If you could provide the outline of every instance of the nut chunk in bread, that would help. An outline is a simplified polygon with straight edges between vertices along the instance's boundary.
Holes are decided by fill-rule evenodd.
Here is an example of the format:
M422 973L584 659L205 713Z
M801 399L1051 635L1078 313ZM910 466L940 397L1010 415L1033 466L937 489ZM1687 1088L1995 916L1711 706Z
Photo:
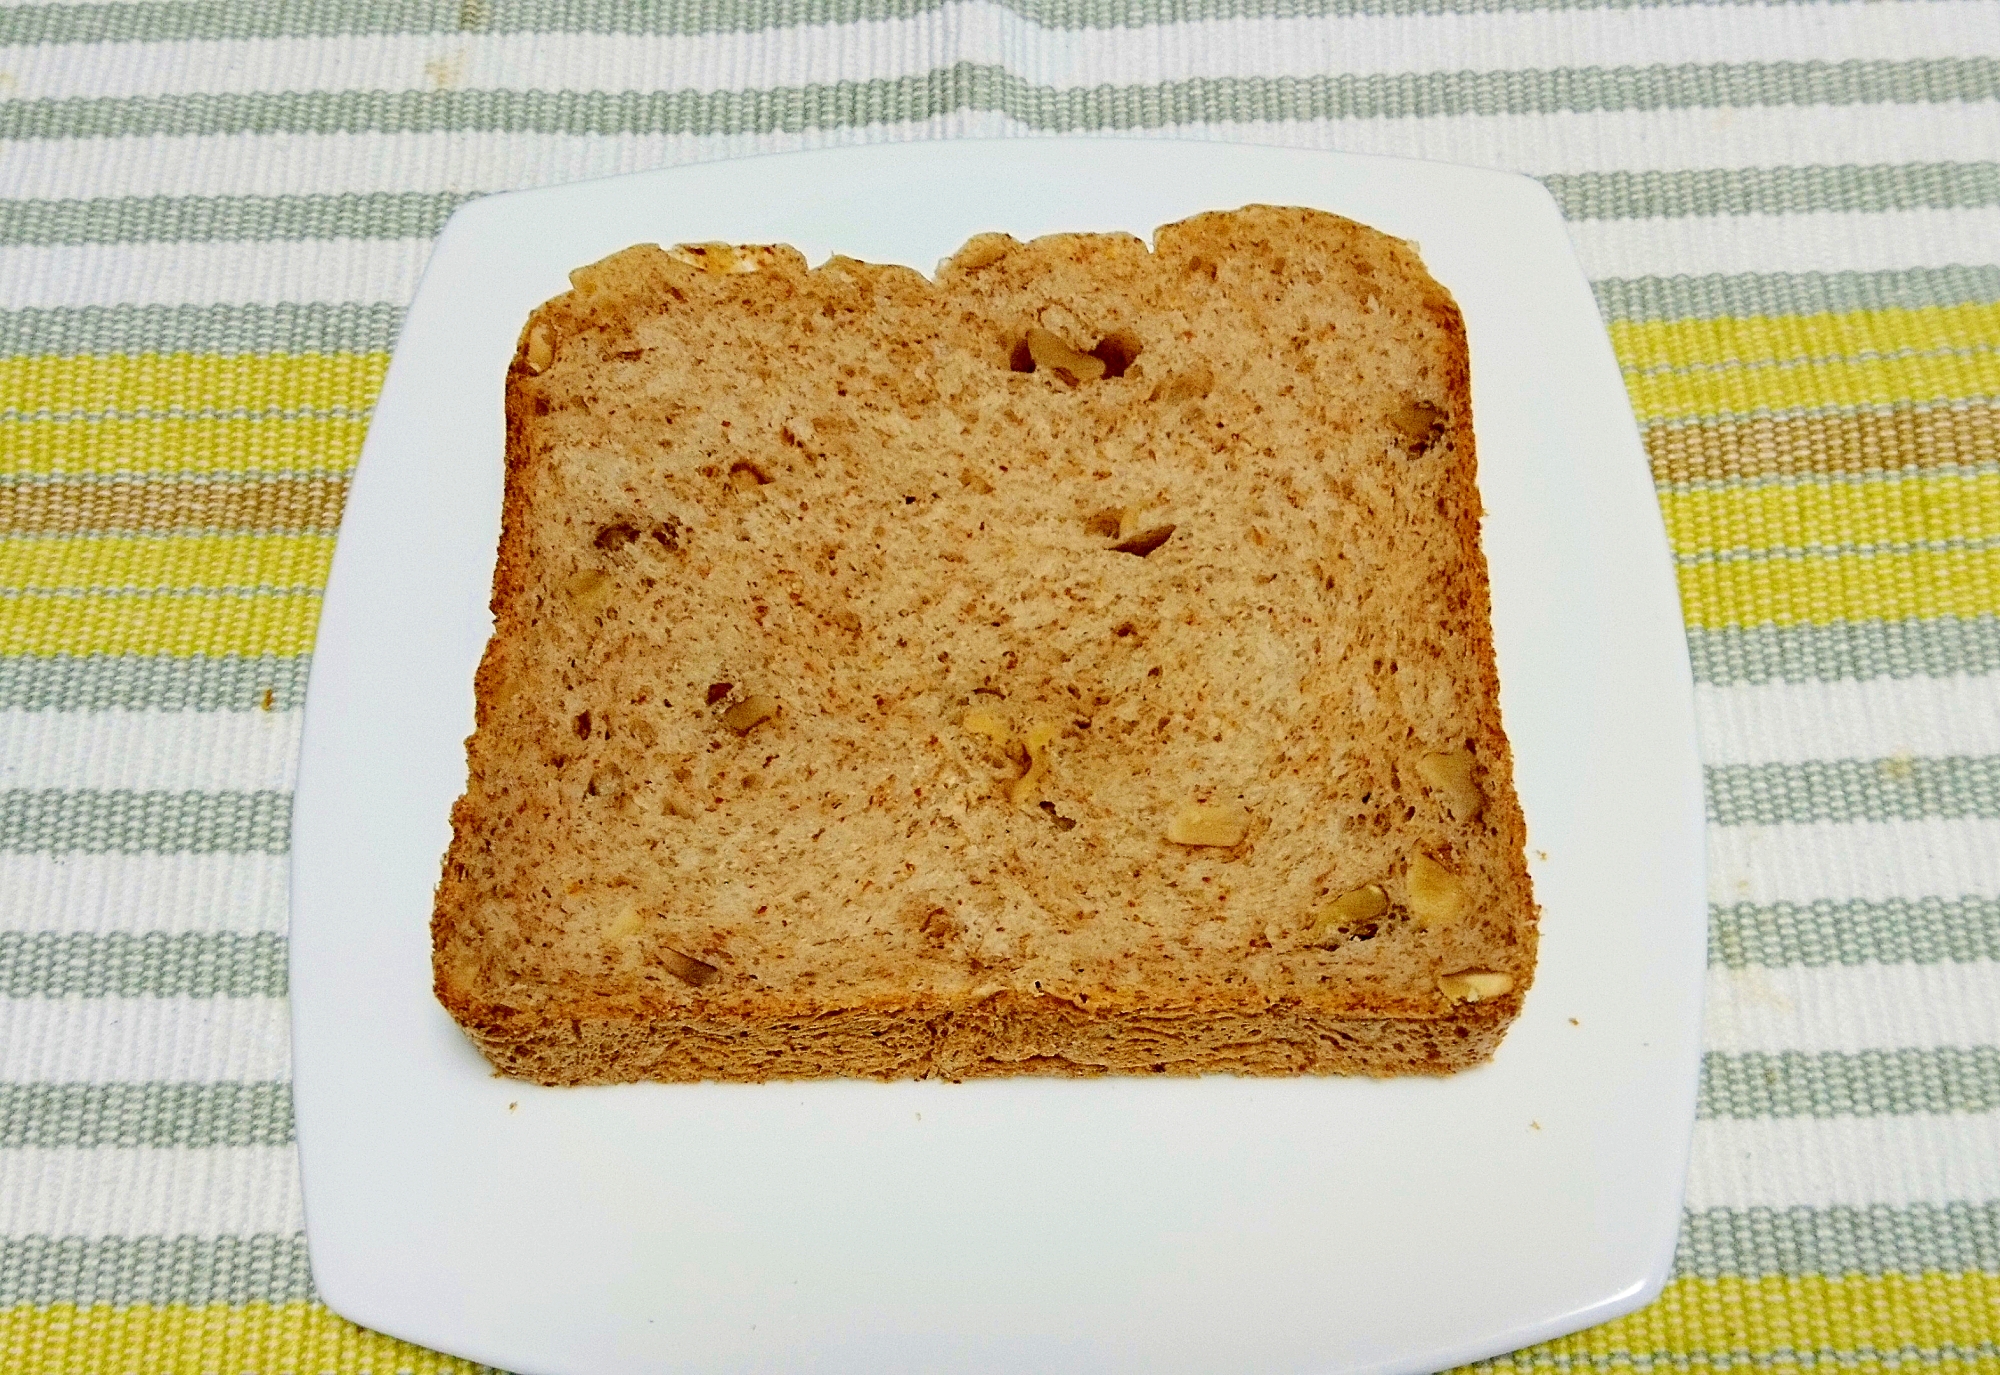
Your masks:
M1324 212L1254 206L1162 227L1153 247L1124 234L973 238L935 276L837 257L813 270L790 247L635 247L582 270L526 323L508 376L504 524L468 768L433 917L436 995L500 1070L543 1083L1036 1074L1439 1074L1485 1060L1518 1010L1534 969L1537 919L1497 699L1462 319L1410 245Z

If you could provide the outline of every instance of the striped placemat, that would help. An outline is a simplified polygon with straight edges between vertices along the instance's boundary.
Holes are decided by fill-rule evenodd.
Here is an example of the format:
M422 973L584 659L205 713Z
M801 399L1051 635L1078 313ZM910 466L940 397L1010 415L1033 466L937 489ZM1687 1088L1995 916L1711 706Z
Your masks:
M1635 1316L1495 1362L1495 1366L2000 1371L2000 226L2000 0L1658 3L1648 0L532 0L124 0L98 4L0 3L0 1371L429 1371L461 1364L353 1328L316 1303L301 1238L286 1050L284 854L306 663L343 497L404 307L438 225L473 194L760 150L915 137L1168 132L1480 162L1539 175L1563 205L1625 370L1679 567L1709 778L1713 950L1700 1119L1676 1274L1662 1300Z

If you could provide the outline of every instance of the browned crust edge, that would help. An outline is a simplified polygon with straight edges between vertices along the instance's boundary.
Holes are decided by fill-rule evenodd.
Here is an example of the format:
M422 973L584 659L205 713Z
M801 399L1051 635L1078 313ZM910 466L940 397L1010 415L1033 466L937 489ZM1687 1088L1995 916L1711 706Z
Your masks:
M768 1081L827 1077L830 1065L846 1078L959 1080L996 1076L1090 1077L1109 1074L1446 1075L1489 1059L1506 1031L1513 1010L1502 1001L1440 1019L1342 1018L1288 1003L1234 1013L1185 1013L1173 1016L1098 1014L1056 999L1004 993L951 1009L870 1007L745 1019L594 1015L513 1020L490 1009L453 1008L475 1044L502 1073L548 1085L627 1082Z
M1517 933L1524 946L1528 976L1500 1001L1507 1022L1513 1021L1537 972L1540 910L1526 863L1527 825L1515 785L1511 744L1500 717L1498 668L1492 629L1490 574L1480 534L1484 510L1477 482L1478 466L1474 434L1468 338L1458 304L1418 261L1418 267L1434 290L1426 305L1459 344L1446 385L1451 401L1453 453L1461 458L1451 469L1457 489L1458 533L1468 576L1461 622L1480 676L1477 721L1480 737L1477 757L1490 761L1488 775L1505 786L1485 789L1485 815L1499 828L1507 858L1508 905L1524 914Z

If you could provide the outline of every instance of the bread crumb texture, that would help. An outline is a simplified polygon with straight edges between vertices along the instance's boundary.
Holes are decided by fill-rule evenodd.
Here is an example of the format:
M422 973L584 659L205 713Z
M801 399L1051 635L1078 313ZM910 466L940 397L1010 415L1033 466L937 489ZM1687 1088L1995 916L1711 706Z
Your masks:
M437 996L501 1070L547 1083L847 1076L960 1078L1010 1073L1442 1073L1490 1056L1533 976L1536 923L1493 668L1462 321L1408 244L1323 212L1255 206L1162 227L1152 250L1131 235L979 236L930 278L838 257L813 270L789 247L635 247L582 270L526 324L507 384L506 498L493 602L496 630L477 675L477 727L433 919Z

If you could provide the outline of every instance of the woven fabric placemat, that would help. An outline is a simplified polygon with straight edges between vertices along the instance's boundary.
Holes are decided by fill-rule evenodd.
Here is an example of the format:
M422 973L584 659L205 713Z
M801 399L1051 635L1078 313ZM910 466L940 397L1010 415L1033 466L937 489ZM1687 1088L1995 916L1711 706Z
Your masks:
M693 0L663 3L144 0L0 5L0 1371L425 1372L462 1364L358 1330L316 1303L305 1259L287 1074L285 848L306 667L345 490L401 318L438 226L464 198L496 190L763 150L922 137L1124 131L1243 139L1499 165L1539 176L1562 204L1624 369L1674 549L1696 677L1711 820L1711 968L1700 1114L1676 1274L1656 1305L1493 1366L2000 1371L2000 263L2000 1L1660 4L1647 0Z

